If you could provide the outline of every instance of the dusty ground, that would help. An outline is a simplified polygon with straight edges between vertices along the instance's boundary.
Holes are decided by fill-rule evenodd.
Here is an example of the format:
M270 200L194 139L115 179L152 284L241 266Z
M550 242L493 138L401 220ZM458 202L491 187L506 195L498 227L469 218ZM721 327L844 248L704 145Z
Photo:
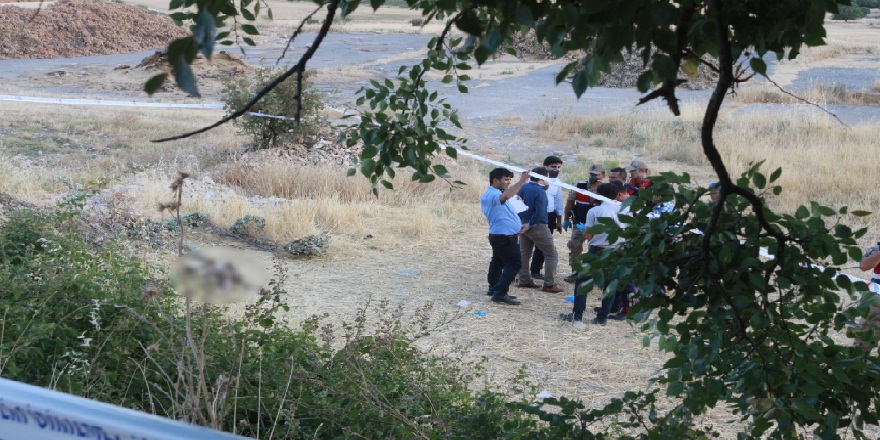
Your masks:
M476 199L480 190L452 191L448 198L455 203L438 205L438 210L458 209L463 222L436 234L410 235L405 225L410 222L405 209L379 207L365 215L357 234L334 230L330 252L325 257L283 261L290 276L291 317L295 323L313 314L329 313L333 323L348 319L368 300L388 299L414 306L433 301L440 312L461 314L460 319L425 342L438 348L463 343L470 359L488 358L487 369L495 383L502 383L524 365L539 389L597 404L626 390L641 388L663 362L656 348L642 348L641 335L626 323L612 322L606 327L589 326L580 333L555 318L572 307L565 300L573 287L567 283L565 294L548 294L533 290L513 289L523 302L521 307L498 306L486 300L484 278L490 252ZM627 163L636 152L617 145L582 144L576 139L553 141L534 127L536 122L549 117L651 111L662 104L634 107L638 94L633 90L595 89L576 101L567 83L553 87L554 62L522 63L504 57L474 72L471 93L459 96L450 88L437 87L460 109L472 150L522 166L534 164L548 154L561 154L569 167L596 159ZM420 56L433 28L419 29L408 22L418 16L406 10L373 14L365 7L337 33L330 35L311 65L318 70L316 81L337 107L351 104L351 93L372 78L382 77ZM0 94L147 99L140 87L154 71L136 67L152 51L131 54L56 60L0 60ZM852 51L807 62L782 63L774 67L773 77L784 86L795 86L801 81L846 80L833 72L818 70L846 66L877 69L880 65L880 55L856 47ZM312 10L311 2L270 2L277 20L259 40L260 45L242 58L251 65L274 63L295 21ZM217 102L220 77L252 68L229 59L197 67L205 101ZM832 23L828 33L843 42L878 38L872 26ZM667 161L644 157L657 171L687 171L704 184L712 178L708 168ZM158 175L174 173L181 164L199 160L175 156L150 162ZM35 158L35 172L50 173L66 164ZM15 127L0 132L0 148L8 155L8 139L24 137ZM190 101L172 87L150 99L165 101ZM116 174L117 181L137 188L144 185L142 175ZM557 249L561 249L560 273L567 273L566 236L556 236ZM167 0L137 1L154 11L166 12ZM4 117L19 117L23 104L4 103ZM303 50L309 39L309 34L301 36L286 64ZM706 92L681 92L684 101L704 100ZM193 238L195 245L227 243L214 237ZM271 266L270 255L249 249L249 255ZM864 86L868 81L860 71L850 82ZM193 119L193 124L205 123L215 112ZM201 141L196 139L179 147L193 147ZM457 305L462 299L472 304L463 308ZM205 164L204 175L210 173L212 164ZM50 112L50 106L38 106L39 111ZM591 296L588 310L598 303ZM101 160L96 154L82 160ZM141 122L133 110L130 117ZM485 310L485 317L473 314Z

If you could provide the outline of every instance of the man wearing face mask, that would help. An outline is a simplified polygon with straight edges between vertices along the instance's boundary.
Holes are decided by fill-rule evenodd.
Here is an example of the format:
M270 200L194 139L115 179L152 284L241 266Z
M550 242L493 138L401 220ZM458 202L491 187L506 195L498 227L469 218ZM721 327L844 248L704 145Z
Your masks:
M527 210L518 214L522 222L523 231L520 236L520 246L522 265L519 275L519 288L539 288L543 291L553 293L564 292L555 284L555 278L558 260L558 255L547 222L547 213L548 201L546 192L543 186L547 184L547 177L543 178L531 177L531 181L523 186L518 193L524 203L528 206ZM545 257L545 275L543 287L532 280L530 270L530 262L534 246L542 251ZM546 177L549 173L547 169L543 167L533 168L531 173Z
M559 173L563 163L561 158L552 155L546 157L543 163L545 168L548 170L549 184L547 191L548 205L547 210L548 220L547 224L552 235L555 231L562 234L562 219L564 206L561 188L553 182L559 182ZM541 273L541 269L544 265L545 259L543 252L539 248L535 248L530 266L531 278L543 280L545 278Z

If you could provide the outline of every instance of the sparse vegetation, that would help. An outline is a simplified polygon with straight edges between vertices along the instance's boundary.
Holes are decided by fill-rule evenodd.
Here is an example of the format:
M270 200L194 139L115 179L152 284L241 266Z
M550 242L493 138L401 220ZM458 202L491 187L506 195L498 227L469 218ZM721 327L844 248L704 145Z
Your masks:
M306 75L299 91L295 78L291 77L260 100L250 111L273 116L285 117L289 119L245 116L236 120L235 124L240 130L251 138L251 149L265 149L287 144L313 143L328 132L327 122L322 116L324 103L319 93L313 90L310 75ZM277 69L264 68L255 70L253 77L247 76L225 79L221 96L229 113L239 109L267 84L282 72ZM302 117L298 123L291 118L300 113Z
M839 6L839 12L835 14L832 14L831 18L834 20L841 20L845 21L856 20L864 17L868 14L863 8L857 5L851 5L847 6Z

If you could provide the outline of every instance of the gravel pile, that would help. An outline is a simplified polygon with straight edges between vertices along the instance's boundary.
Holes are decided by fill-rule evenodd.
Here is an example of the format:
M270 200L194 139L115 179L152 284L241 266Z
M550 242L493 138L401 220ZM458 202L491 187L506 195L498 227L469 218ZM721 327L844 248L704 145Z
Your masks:
M28 59L61 58L136 52L165 46L169 41L190 34L185 28L176 26L168 16L130 5L102 0L61 0L42 10L34 17L36 10L5 6L0 11L0 59Z
M624 53L625 62L613 65L611 74L602 76L597 85L602 87L625 88L635 88L640 74L644 71L639 53L628 54ZM555 58L550 54L549 47L545 44L539 44L535 38L532 30L525 34L520 34L515 37L512 45L502 47L498 53L502 53L508 47L514 47L519 57L528 60L547 60ZM681 71L679 75L680 78L689 79L679 87L692 90L700 90L714 87L718 77L716 73L700 64L696 78L690 79ZM584 52L578 51L566 53L563 59L567 61L573 61L582 57Z

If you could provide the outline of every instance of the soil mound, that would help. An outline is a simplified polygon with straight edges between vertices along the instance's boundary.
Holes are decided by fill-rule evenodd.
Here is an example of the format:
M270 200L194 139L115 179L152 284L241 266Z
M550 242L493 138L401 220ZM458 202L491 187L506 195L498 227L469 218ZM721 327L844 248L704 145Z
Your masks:
M638 53L624 53L624 62L612 65L612 73L601 77L597 85L602 87L625 88L635 88L639 77L644 70L641 57ZM535 37L533 30L526 33L517 34L512 44L503 46L498 53L502 53L508 47L512 47L516 50L519 57L529 60L544 60L553 59L549 46L545 43L539 43ZM684 72L680 72L679 78L687 79L687 81L679 87L694 90L700 90L714 87L718 77L717 73L703 65L699 65L695 78L689 78ZM565 53L563 59L569 61L577 60L583 56L583 51Z
M201 54L198 54L191 66L195 67L203 67L210 66L222 69L243 69L248 66L244 61L224 51L220 51L213 55L210 61L206 60ZM144 58L136 67L148 70L162 70L170 73L171 69L165 51L157 51L157 52Z
M190 34L186 29L175 25L169 17L135 6L103 0L61 0L42 10L23 9L12 6L3 6L0 15L0 59L26 59L59 58L136 52L165 46L169 41Z

